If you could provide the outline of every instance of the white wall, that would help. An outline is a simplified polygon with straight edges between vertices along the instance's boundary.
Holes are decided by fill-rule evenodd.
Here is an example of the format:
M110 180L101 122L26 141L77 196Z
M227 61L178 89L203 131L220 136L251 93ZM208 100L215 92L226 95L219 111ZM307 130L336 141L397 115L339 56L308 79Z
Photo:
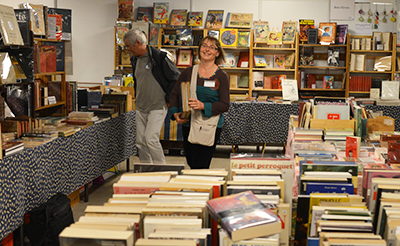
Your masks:
M114 26L117 15L117 0L38 0L34 3L40 3L53 8L56 1L57 7L72 9L72 37L73 59L73 75L68 75L67 80L83 82L101 82L105 76L113 73L114 55ZM276 29L282 27L282 21L290 20L309 19L314 19L316 24L329 21L329 8L330 4L329 0L154 0L134 0L135 4L135 14L138 6L152 6L154 2L169 2L170 10L175 9L186 9L193 11L203 11L206 16L208 9L224 9L225 20L228 12L253 13L254 20L260 20L269 21L270 26ZM397 32L397 23L392 23L389 19L387 24L381 24L376 31L386 31ZM7 5L18 9L18 4L24 2L13 0L2 0L0 4ZM355 21L342 21L337 24L348 23L350 32L354 32L354 28L359 16L355 14ZM396 2L396 10L400 8L395 0L375 0L372 2ZM363 7L364 11L368 11L369 5L364 3ZM384 7L383 5L378 5L378 11L382 12ZM357 13L361 6L360 4L356 4L355 11ZM392 7L387 5L386 9L389 13ZM364 0L361 2L369 2L369 0ZM371 11L376 11L374 6ZM395 17L399 20L399 14Z

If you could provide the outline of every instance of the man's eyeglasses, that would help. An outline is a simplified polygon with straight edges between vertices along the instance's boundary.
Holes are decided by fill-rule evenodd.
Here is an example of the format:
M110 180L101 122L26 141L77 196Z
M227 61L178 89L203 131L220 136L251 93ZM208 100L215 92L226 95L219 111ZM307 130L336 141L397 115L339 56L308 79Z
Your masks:
M205 44L202 44L201 48L202 47L204 49L218 50L218 48L214 46L209 46Z

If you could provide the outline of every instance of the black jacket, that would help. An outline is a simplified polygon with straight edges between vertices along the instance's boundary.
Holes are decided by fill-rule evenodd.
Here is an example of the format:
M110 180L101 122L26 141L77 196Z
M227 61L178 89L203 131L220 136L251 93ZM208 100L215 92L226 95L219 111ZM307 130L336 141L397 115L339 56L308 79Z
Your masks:
M158 49L151 46L147 46L148 51L149 55L149 60L147 65L151 66L152 73L154 77L160 85L165 93L165 98L166 102L169 102L169 95L174 87L177 80L180 74L180 72L173 62L167 57L167 53L163 52ZM136 84L135 71L136 69L137 57L133 56L131 59L131 63L133 70L133 78L135 82L134 85L135 93L136 97Z

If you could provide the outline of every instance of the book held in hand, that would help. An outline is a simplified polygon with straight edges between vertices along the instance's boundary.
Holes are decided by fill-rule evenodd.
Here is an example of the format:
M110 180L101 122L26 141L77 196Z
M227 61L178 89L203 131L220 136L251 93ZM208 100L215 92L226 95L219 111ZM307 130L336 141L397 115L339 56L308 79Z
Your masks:
M233 241L235 241L257 237L261 237L276 234L281 232L281 221L271 210L266 208L264 204L250 191L246 191L232 195L218 198L207 201L207 206L211 215L227 232Z

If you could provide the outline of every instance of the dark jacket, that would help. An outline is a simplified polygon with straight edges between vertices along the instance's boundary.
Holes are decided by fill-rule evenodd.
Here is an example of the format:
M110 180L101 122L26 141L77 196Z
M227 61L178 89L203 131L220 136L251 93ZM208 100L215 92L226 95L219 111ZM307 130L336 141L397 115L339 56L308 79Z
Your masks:
M174 87L177 80L180 74L180 72L173 62L167 57L167 53L160 50L151 46L147 46L148 51L149 55L149 60L147 65L151 66L152 73L154 77L160 85L165 93L165 99L168 104L169 101L169 95ZM131 59L131 63L133 70L133 78L135 82L134 85L135 93L136 97L136 81L135 74L137 59L134 55Z

